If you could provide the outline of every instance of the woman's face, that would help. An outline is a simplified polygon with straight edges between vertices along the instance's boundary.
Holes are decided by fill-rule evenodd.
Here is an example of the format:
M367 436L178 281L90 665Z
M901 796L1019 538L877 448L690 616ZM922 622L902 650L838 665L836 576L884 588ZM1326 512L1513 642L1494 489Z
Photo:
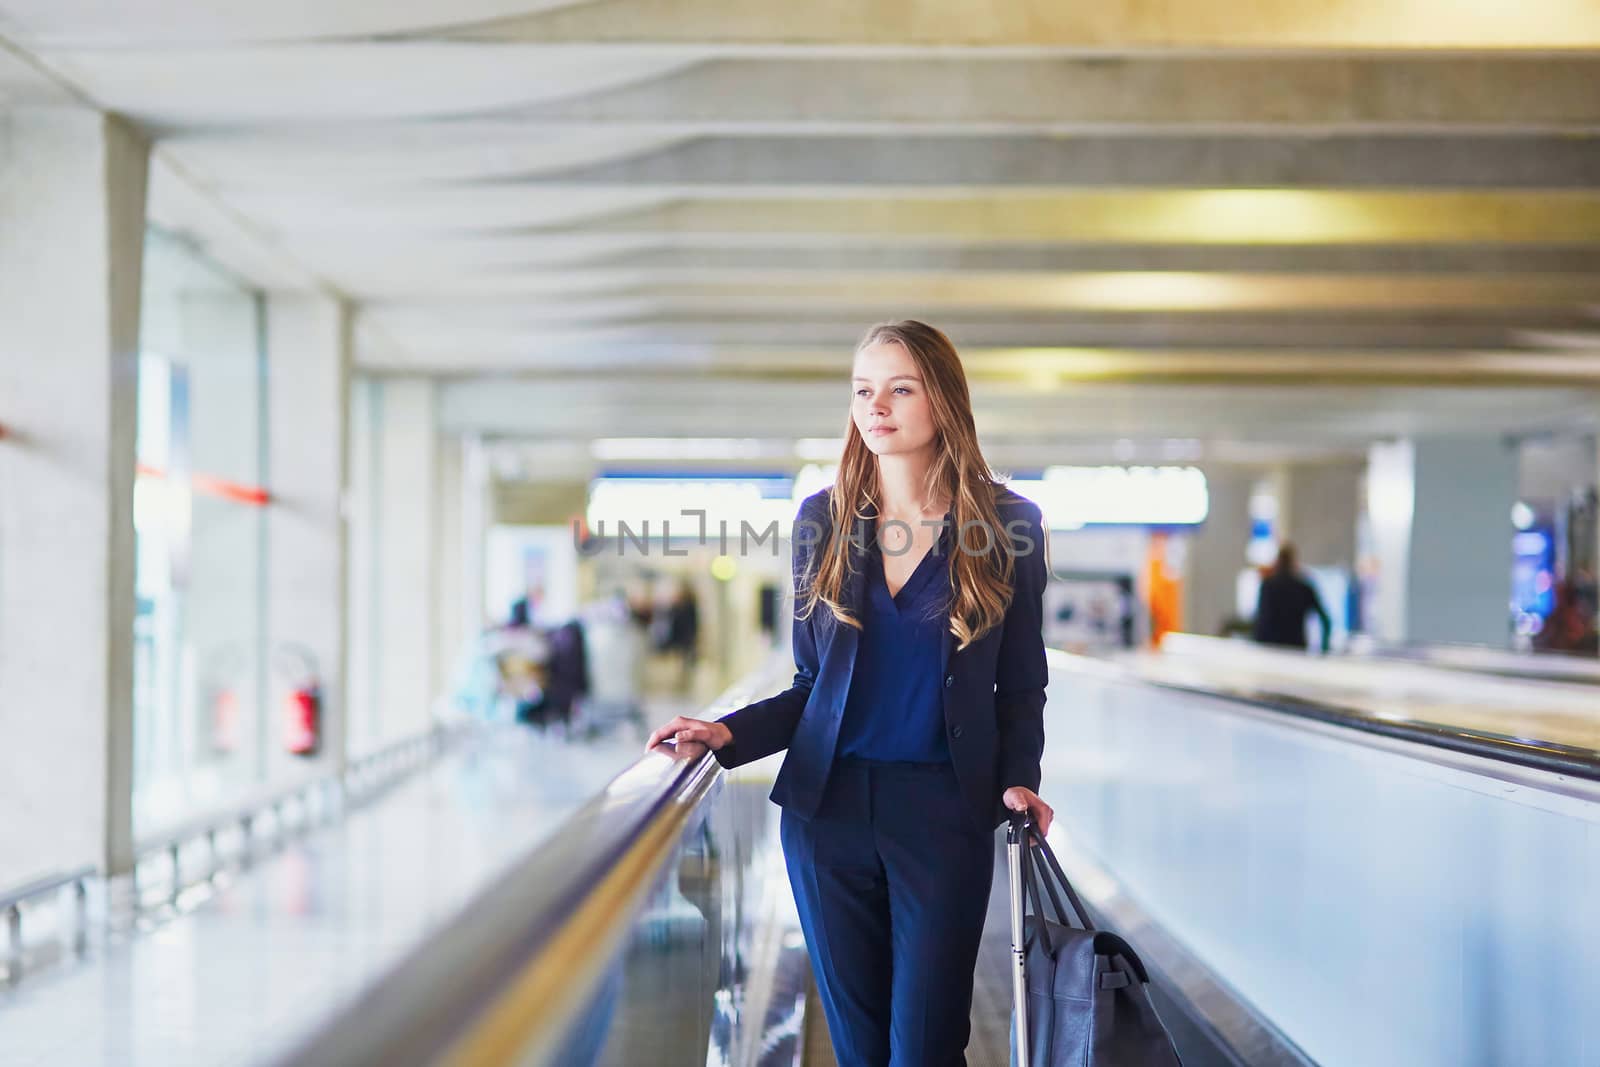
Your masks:
M894 342L871 344L856 353L853 369L851 416L867 447L876 455L902 455L931 447L936 437L936 430L926 388L914 361L904 346Z

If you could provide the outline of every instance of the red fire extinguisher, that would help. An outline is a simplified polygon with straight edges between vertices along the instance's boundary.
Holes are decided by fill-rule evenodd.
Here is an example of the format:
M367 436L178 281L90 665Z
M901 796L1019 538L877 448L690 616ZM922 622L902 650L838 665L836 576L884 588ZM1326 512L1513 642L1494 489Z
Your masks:
M317 752L320 736L320 689L314 656L301 646L290 645L282 648L279 654L280 674L288 680L289 686L282 703L283 742L286 751L294 755L311 756Z

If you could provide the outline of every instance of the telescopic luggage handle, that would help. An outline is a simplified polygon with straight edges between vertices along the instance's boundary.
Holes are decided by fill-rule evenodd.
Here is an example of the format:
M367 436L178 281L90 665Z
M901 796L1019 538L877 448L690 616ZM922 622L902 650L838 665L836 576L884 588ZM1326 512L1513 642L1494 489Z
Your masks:
M1027 995L1025 927L1026 904L1024 897L1027 884L1031 882L1028 844L1031 832L1031 822L1026 813L1011 812L1007 835L1007 852L1010 900L1013 995L1013 1061L1016 1067L1031 1067Z
M1025 925L1029 898L1037 921L1037 931L1048 953L1054 954L1039 887L1044 883L1062 925L1071 925L1052 880L1044 876L1035 850L1045 855L1085 929L1092 929L1076 896L1038 832L1029 812L1009 812L1007 844L1012 941L1013 1011L1013 1067L1032 1067L1026 963L1027 946Z

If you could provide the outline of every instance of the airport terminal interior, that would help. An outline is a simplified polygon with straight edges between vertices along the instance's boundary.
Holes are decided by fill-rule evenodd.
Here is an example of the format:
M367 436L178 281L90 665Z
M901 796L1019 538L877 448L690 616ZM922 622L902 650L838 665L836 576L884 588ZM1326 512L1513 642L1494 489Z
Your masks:
M1041 627L1048 665L1040 794L1056 811L1047 839L1096 926L1124 936L1149 972L1144 989L1187 1067L1600 1067L1600 5L1590 0L1099 0L777 2L773 0L0 0L0 1067L374 1067L406 1064L852 1067L830 1036L769 798L783 753L727 770L701 745L644 745L674 715L711 720L786 688L795 677L793 553L800 502L833 484L850 434L852 355L871 323L914 318L943 329L962 355L984 460L1041 513L1049 550ZM963 1062L1015 1063L1007 845L1000 829Z

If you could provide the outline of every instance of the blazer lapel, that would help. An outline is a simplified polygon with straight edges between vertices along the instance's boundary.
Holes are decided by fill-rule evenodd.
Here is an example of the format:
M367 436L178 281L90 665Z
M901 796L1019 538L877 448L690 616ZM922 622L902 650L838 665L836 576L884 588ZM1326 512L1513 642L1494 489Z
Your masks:
M959 548L954 528L954 516L952 511L947 511L944 517L945 526L941 532L941 548L946 555L945 566L950 567L951 557ZM941 677L948 677L951 671L951 662L956 654L957 638L950 632L947 620L944 632L944 639L941 651Z
M835 730L849 692L859 640L859 631L854 627L834 622L830 627L825 655L824 680L829 687L826 697L834 713ZM866 601L866 561L864 555L851 546L849 560L842 590L842 603L859 622L863 618ZM858 540L864 525L870 531L871 523L857 519ZM832 750L830 746L827 759L832 759Z
M859 622L863 618L867 607L867 575L869 568L869 554L858 546L866 546L875 531L875 506L867 504L866 517L854 519L855 537L849 548L849 566L846 577L844 603Z

